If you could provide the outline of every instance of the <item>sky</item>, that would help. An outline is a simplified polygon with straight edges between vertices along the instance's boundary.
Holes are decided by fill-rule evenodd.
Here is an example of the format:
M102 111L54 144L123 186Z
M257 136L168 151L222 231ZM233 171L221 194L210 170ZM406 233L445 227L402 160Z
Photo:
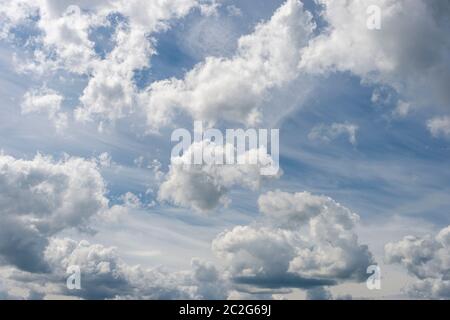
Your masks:
M297 0L257 2L246 0L167 0L163 1L119 0L71 1L41 0L0 1L0 299L450 299L450 85L450 2L439 0ZM223 132L227 129L279 129L280 171L276 176L261 176L259 163L254 166L230 165L179 165L183 158L172 156L171 132L182 127L192 132L194 120ZM81 288L70 289L66 283L72 266L79 266ZM381 286L370 289L368 267L376 265Z

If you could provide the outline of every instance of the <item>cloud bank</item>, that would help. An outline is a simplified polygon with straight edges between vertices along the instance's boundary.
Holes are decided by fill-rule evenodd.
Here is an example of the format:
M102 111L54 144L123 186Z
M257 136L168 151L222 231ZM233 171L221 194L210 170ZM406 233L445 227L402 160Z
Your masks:
M389 243L385 246L385 260L389 263L396 263L405 267L411 275L415 277L416 281L412 284L406 287L405 290L409 295L415 298L428 299L450 299L450 226L438 232L436 236L428 235L420 237L416 236L407 236L401 241Z
M262 194L258 201L260 211L265 218L253 225L236 227L219 235L213 242L213 251L227 263L230 276L236 283L264 288L301 288L305 289L324 286L332 286L342 281L362 281L366 279L366 268L375 262L367 246L359 244L354 228L359 219L357 215L328 197L316 196L306 192L293 194L279 191Z

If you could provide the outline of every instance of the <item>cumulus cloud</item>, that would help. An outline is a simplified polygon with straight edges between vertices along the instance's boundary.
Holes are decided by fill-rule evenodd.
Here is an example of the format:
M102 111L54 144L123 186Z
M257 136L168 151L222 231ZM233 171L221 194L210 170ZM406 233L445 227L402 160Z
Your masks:
M214 264L197 259L193 259L191 263L192 269L190 278L189 282L193 285L195 289L194 292L197 297L202 297L208 299L220 299L222 300L228 298L229 295L230 285L227 280L222 274L221 271Z
M412 276L416 277L416 282L410 285L405 288L406 292L413 297L431 299L450 299L450 226L443 229L435 236L429 235L420 237L416 236L406 236L402 241L385 244L385 259L387 263L396 263L405 267Z
M89 120L95 117L113 121L132 113L138 91L134 82L134 72L149 66L150 57L155 53L152 34L168 28L169 20L183 17L195 7L200 7L206 10L211 5L206 1L187 0L153 1L132 0L78 1L75 6L72 1L41 0L37 1L21 0L12 2L2 0L0 8L0 38L13 37L12 29L27 24L35 27L39 32L33 39L34 46L30 46L32 55L28 62L20 61L17 65L18 71L45 74L61 70L89 77L89 81L80 98L80 104L75 113L76 119ZM104 58L96 52L96 43L91 37L93 30L99 27L110 27L114 29L111 41L113 48ZM114 27L111 21L112 16L121 17L120 22Z
M19 0L15 3L22 9L22 15L26 18L15 22L17 24L12 27L20 27L21 24L26 25L33 26L39 31L32 41L36 44L32 51L32 55L31 60L18 64L19 71L26 72L33 72L39 74L43 74L54 71L58 69L63 69L78 74L83 74L87 72L96 58L94 47L94 43L89 38L90 28L104 23L105 15L101 16L96 11L106 6L110 2L94 1L90 2L84 1L79 2L80 6L74 5L73 1L37 0L39 1ZM10 17L10 12L4 12L6 17Z
M139 0L126 1L120 0L90 1L79 1L75 4L71 1L43 0L34 1L26 0L14 1L15 5L2 0L2 9L0 13L2 17L2 27L7 30L17 26L28 18L28 23L35 22L36 26L41 32L38 41L43 45L36 48L34 57L37 64L44 63L44 69L62 68L71 72L82 74L92 71L103 60L96 53L94 48L95 44L90 38L90 33L94 27L109 25L108 16L115 14L123 16L129 32L131 42L120 43L122 35L118 34L116 49L120 52L127 49L123 45L132 45L138 36L142 42L142 50L135 51L131 49L140 49L136 46L128 48L128 58L122 55L125 61L115 61L118 63L124 62L125 66L130 64L125 60L140 60L142 54L147 54L149 40L147 37L153 32L167 27L166 20L182 16L188 13L190 9L197 5L196 0L180 1L175 0L160 2L151 2ZM120 57L112 55L110 61ZM37 14L37 19L33 19L33 13Z
M77 119L88 120L96 116L102 119L113 120L119 119L133 112L136 106L138 90L134 81L134 71L149 67L150 57L156 52L151 36L154 32L162 30L168 27L167 20L182 17L198 4L196 0L191 1L168 1L160 2L138 1L123 1L116 3L113 10L128 18L128 22L120 23L114 35L115 48L102 60L98 59L93 62L92 70L92 76L80 99L81 104L75 113Z
M21 269L33 272L48 272L49 270L48 266L42 256L43 253L48 243L47 237L38 230L32 225L28 225L19 220L18 218L5 215L2 212L2 223L0 226L0 264L14 265Z
M304 48L300 66L302 70L315 74L319 74L337 71L350 72L362 78L365 82L376 83L393 87L401 95L413 100L416 105L448 107L450 103L450 96L446 86L450 79L450 62L448 54L450 47L450 41L447 35L450 29L450 24L447 18L450 11L450 6L447 1L409 0L370 0L354 1L316 0L323 7L322 16L328 27ZM381 30L368 30L367 25L367 10L372 4L381 8Z
M93 116L99 116L103 119L113 120L120 119L131 112L135 101L135 97L137 89L133 80L134 71L148 66L149 58L152 52L149 40L146 37L145 29L132 30L127 27L121 27L116 33L116 39L117 45L105 60L98 61L95 66L91 78L80 99L80 106L76 109L75 114L76 118L80 120L91 120ZM132 51L135 54L127 54Z
M427 122L427 126L429 130L434 137L438 137L441 136L446 137L450 136L450 118L449 116L445 116L443 117L438 117L431 119Z
M207 140L200 142L194 142L184 154L177 157L172 158L169 171L159 189L158 195L159 201L168 201L179 206L192 208L199 211L208 211L213 209L220 205L227 205L231 200L227 197L230 187L242 187L254 190L258 189L263 179L261 172L262 168L273 166L273 160L264 148L252 149L238 156L235 164L191 164L195 153L215 155L215 157L224 159L227 150L236 150L232 144L218 145L213 142Z
M45 274L20 271L7 272L0 270L3 279L7 280L4 284L5 298L10 297L13 287L23 292L28 290L28 294L22 294L22 298L29 299L41 299L53 296L87 299L162 299L166 300L179 299L225 299L228 294L228 284L217 269L210 263L196 259L192 259L192 266L190 270L170 272L161 268L144 268L138 265L128 265L119 255L116 248L90 243L86 240L76 241L66 238L51 238L45 252L44 257L50 271ZM76 266L80 273L80 289L68 289L66 284L67 278L71 275L70 268Z
M194 8L199 8L202 13L213 12L217 4L213 1L149 1L135 0L79 1L76 8L69 1L19 0L12 3L3 0L0 12L0 34L8 35L12 29L26 22L35 25L39 32L31 61L24 69L43 73L60 69L90 77L75 112L75 118L83 121L95 119L113 121L135 113L145 113L150 131L171 124L180 110L196 119L209 121L226 120L251 125L259 123L273 115L270 100L280 90L297 80L296 95L305 95L312 85L311 76L337 71L350 72L360 77L366 82L389 86L395 89L400 95L394 115L404 116L417 105L448 106L450 98L446 85L450 80L448 53L450 45L447 35L450 25L446 17L450 10L448 3L444 1L407 0L345 1L316 0L323 7L321 18L327 23L317 34L313 17L298 0L287 0L268 21L258 24L253 32L240 38L234 55L228 58L208 57L179 79L172 78L154 82L145 90L138 89L134 80L134 72L150 67L150 57L156 53L152 34L170 26L170 21L185 16ZM114 30L111 38L112 50L103 57L96 53L92 32L98 26L109 26ZM382 15L382 30L369 30L366 25L369 5L379 5ZM112 14L121 17L113 27L110 19Z
M328 143L334 140L343 135L348 135L348 140L352 145L356 145L357 139L356 135L359 128L357 125L348 123L334 123L330 125L322 124L313 127L309 134L308 138L313 141L322 141Z
M228 296L229 284L214 265L197 259L192 260L192 269L183 271L169 272L161 268L150 269L127 264L119 255L116 248L58 237L59 232L73 228L83 231L91 231L89 223L94 218L100 218L115 211L142 207L138 197L131 193L126 193L122 198L125 206L115 206L109 210L105 184L99 172L99 164L97 159L87 160L71 157L67 157L60 161L39 155L32 160L24 160L1 154L0 159L0 214L2 222L0 228L0 272L5 280L4 297L9 299L12 291L27 292L16 297L30 299L40 299L53 296L61 296L86 299L224 299ZM81 272L81 290L71 290L66 287L67 269L73 266L79 267Z
M195 119L213 122L220 119L231 121L236 121L251 125L260 122L264 113L261 109L264 101L272 88L279 88L293 80L298 76L297 65L300 58L300 49L308 40L315 26L310 13L303 10L303 4L296 0L289 0L277 10L269 21L257 25L254 32L239 39L237 51L232 58L209 57L203 62L197 65L185 75L183 79L169 79L153 83L146 92L141 95L141 102L147 110L149 127L158 127L171 123L175 110L180 109L184 111Z
M11 36L11 29L26 22L32 15L36 13L32 6L31 2L23 1L16 1L0 0L0 40L7 38Z
M363 281L366 277L366 268L373 263L373 258L367 246L360 245L354 227L360 217L328 197L312 195L306 192L293 194L278 191L261 195L258 201L260 210L265 217L263 221L247 226L238 226L219 235L213 242L213 251L226 262L232 278L236 283L266 288L310 288L334 285L344 281Z
M171 20L185 16L195 7L205 14L213 14L215 6L209 7L200 1L86 0L77 1L77 8L69 0L0 0L0 40L15 41L16 30L26 25L35 28L19 59L31 52L30 62L18 65L19 70L44 75L62 70L87 81L74 114L77 120L116 120L136 112L144 112L151 129L172 123L178 112L212 123L221 119L253 126L281 110L270 103L270 97L298 80L337 71L359 76L364 82L394 88L399 95L393 115L405 116L417 105L448 106L450 98L446 85L450 82L449 39L448 35L450 7L446 0L364 0L358 1L316 0L323 8L324 28L317 32L312 15L305 11L300 1L287 0L268 21L259 23L253 32L239 39L235 54L228 57L208 57L179 79L173 78L155 82L143 91L134 83L135 71L151 67L150 59L156 52L154 34L169 27ZM373 258L367 247L360 244L355 231L358 216L332 199L307 193L270 192L259 197L258 204L263 217L251 225L238 226L219 235L213 243L213 250L226 263L225 276L212 264L193 259L192 270L174 273L128 265L120 257L116 249L83 241L56 238L59 232L69 229L90 230L89 220L107 210L112 218L129 209L144 209L138 195L128 192L118 199L124 202L108 210L105 183L98 170L111 166L110 156L104 152L97 161L68 157L58 162L42 155L28 161L0 154L0 265L19 268L3 286L15 280L30 288L29 298L38 298L50 293L85 298L206 298L251 297L244 290L228 292L232 286L266 289L260 296L270 297L272 292L294 287L306 289L308 298L331 298L327 288L345 281L363 281ZM263 159L255 165L190 165L188 159L200 145L194 144L186 154L172 159L168 174L162 177L159 163L153 166L154 174L163 180L158 193L158 200L201 211L208 211L230 202L229 191L234 187L257 190L262 182L261 167L272 161L263 149L251 150L242 156ZM446 228L436 236L410 237L386 246L386 261L404 265L418 280L407 289L414 297L449 298L450 290L448 251L450 230ZM68 115L62 112L63 94L44 87L26 92L21 105L22 114L43 113L60 129L66 125ZM358 126L346 122L314 127L308 138L328 142L343 136L356 145ZM68 291L65 287L66 269L72 265L80 265L84 276L82 291ZM91 34L98 26L111 29L111 49L101 55ZM382 29L374 32L366 28L366 8L377 3L382 10ZM444 116L430 119L426 125L433 136L450 136L450 119ZM202 147L219 154L224 153L224 147L202 141ZM12 293L0 287L0 297L11 298ZM240 14L236 8L228 6L229 14ZM50 284L40 289L33 282ZM144 161L138 158L135 164L142 166Z
M24 160L1 154L0 159L0 212L2 223L0 230L0 261L11 264L28 271L47 271L46 263L43 257L43 252L48 243L48 237L66 228L76 228L80 230L89 230L88 223L90 218L100 213L108 207L108 201L104 195L106 191L105 184L94 162L78 158L69 157L61 161L56 162L50 158L39 155L32 160Z
M58 130L64 129L67 125L68 118L66 113L61 112L61 105L64 99L62 95L55 91L47 88L43 87L39 89L34 89L29 91L25 93L21 107L22 114L38 113L47 115L49 120L53 122L55 126Z
M166 275L156 270L149 271L137 266L128 266L118 255L115 248L107 247L97 244L91 244L86 241L77 242L69 239L52 239L45 252L45 256L52 269L52 275L60 281L62 293L69 295L75 295L87 299L139 298L156 299L163 299L190 298L189 287L179 288L177 279L171 279L170 275ZM69 266L79 266L82 275L81 282L81 290L69 290L64 287L68 275L66 271Z

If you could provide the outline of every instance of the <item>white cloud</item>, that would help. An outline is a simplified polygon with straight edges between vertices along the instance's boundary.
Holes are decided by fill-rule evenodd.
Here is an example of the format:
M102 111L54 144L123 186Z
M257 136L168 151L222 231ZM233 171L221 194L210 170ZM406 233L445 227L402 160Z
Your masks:
M47 115L49 120L53 122L57 130L63 130L67 125L68 119L67 114L61 111L61 107L64 97L57 92L45 87L38 89L34 89L29 91L25 93L21 107L22 114L38 113Z
M90 243L86 240L76 241L66 238L51 238L45 250L44 257L49 269L47 274L32 273L16 270L0 270L4 284L6 292L19 291L24 292L20 296L26 299L56 297L91 299L163 299L167 300L176 299L225 299L228 294L228 284L217 269L212 264L193 258L191 269L186 271L170 272L161 268L144 268L138 265L129 265L119 256L116 248ZM69 275L66 270L73 265L79 267L81 272L81 290L69 290L66 286L66 281Z
M400 264L406 268L410 274L417 278L416 282L406 287L406 291L413 297L432 299L450 299L450 294L450 226L443 229L435 236L427 235L422 237L412 236L408 236L398 242L385 244L385 259L387 263L396 263Z
M18 0L20 7L25 8L24 16L28 19L16 21L16 26L26 24L35 26L40 32L33 40L36 44L30 61L17 63L18 71L36 73L42 75L62 69L78 74L84 74L91 70L93 62L97 59L94 47L94 42L89 39L90 29L106 23L107 9L112 9L110 1L80 1L75 4L71 1L40 0L36 1L24 0ZM33 12L35 17L31 19ZM7 11L6 16L10 16Z
M142 1L132 0L78 1L82 12L66 11L70 1L0 1L0 37L13 41L12 28L33 22L29 17L39 11L36 26L42 32L35 40L34 61L23 69L47 74L60 69L81 75L87 82L75 114L78 119L104 119L115 121L144 107L151 128L170 124L178 111L212 122L219 120L235 121L250 125L258 123L270 113L282 113L268 102L274 91L287 87L307 71L313 74L332 71L352 72L367 81L393 86L401 95L395 114L405 117L417 102L448 106L449 60L448 24L443 17L449 13L447 2L432 0L378 0L383 8L383 29L376 34L365 29L365 1L319 1L328 5L324 18L331 25L301 52L311 38L314 27L311 16L304 11L300 2L290 0L279 9L269 21L259 24L254 32L240 39L236 53L229 58L210 57L196 66L182 78L156 82L142 94L133 81L134 71L151 66L150 57L156 53L152 34L168 27L170 20L184 16L197 5L196 1ZM224 297L230 288L214 265L194 260L192 270L173 274L159 270L148 270L126 264L114 249L97 244L50 238L69 228L89 229L88 221L108 208L105 184L98 170L111 166L111 158L106 153L91 161L69 157L59 162L39 156L29 162L0 154L0 265L13 265L30 272L49 272L37 280L54 279L48 292L70 294L64 290L65 267L73 263L81 264L90 284L78 295L85 298L189 298ZM228 265L228 271L235 283L274 289L282 287L315 288L308 291L308 297L330 297L324 287L349 280L360 281L365 275L365 266L373 261L367 248L360 245L354 230L357 216L331 199L304 193L273 192L260 196L259 207L265 217L251 225L237 227L220 235L214 243L214 249ZM181 157L173 160L158 195L160 200L201 211L211 210L230 201L228 194L232 187L242 187L256 191L262 182L259 166L185 166ZM448 277L448 227L436 237L409 238L390 246L390 259L405 265L419 280L410 290L421 297L448 297L450 289ZM61 111L64 98L60 93L44 87L26 92L21 106L23 114L44 113L59 128L63 128L68 116ZM125 17L112 34L113 49L102 58L94 51L94 41L90 37L93 28L107 24L106 15L116 12ZM330 141L343 135L356 145L356 125L335 123L314 128L309 138ZM428 127L433 136L450 136L450 121L447 116L429 120ZM128 208L143 209L139 197L129 192L120 199L125 203L107 211L119 214ZM154 173L160 175L160 164L155 164ZM33 290L29 295L38 297L40 293ZM137 165L142 166L144 161L138 158Z
M95 116L113 121L121 118L135 111L138 90L134 82L134 72L149 66L150 58L155 52L151 38L152 33L167 27L166 20L182 17L197 5L197 1L175 1L153 2L137 0L133 1L121 1L117 3L114 9L129 19L128 23L121 24L117 29L114 37L115 47L104 60L97 60L93 62L92 76L80 99L81 104L75 113L77 119L88 120Z
M434 137L438 137L441 136L446 137L450 136L450 118L449 116L445 116L443 117L438 117L431 119L427 122L427 126L429 130Z
M16 1L0 0L0 40L10 37L10 32L12 28L18 25L25 23L27 19L35 12L32 7L31 3L27 1Z
M138 196L137 196L131 192L128 192L123 195L119 198L123 201L125 207L132 208L141 208L142 206L141 200L140 200Z
M94 162L89 161L79 158L69 158L56 162L50 158L39 155L30 161L18 159L0 154L0 214L3 222L0 228L0 260L8 264L12 264L26 270L46 270L45 262L42 258L42 253L48 242L47 238L66 228L76 228L80 230L88 230L88 220L108 208L108 201L104 195L106 191L105 184Z
M330 125L323 124L315 126L309 133L308 138L313 141L321 141L329 143L337 138L342 135L347 135L349 141L352 145L356 145L357 141L356 135L359 128L357 125L348 123L334 123Z
M131 114L145 112L151 130L170 124L180 109L194 118L213 122L221 119L253 125L272 115L269 101L275 91L287 86L295 80L304 79L296 87L297 95L305 95L311 85L309 74L315 75L332 71L351 72L366 81L391 86L400 93L400 99L394 115L404 116L416 105L448 106L450 97L445 85L450 79L448 51L450 47L448 37L449 23L445 18L450 9L448 3L437 0L408 0L344 1L316 0L325 7L322 17L328 24L319 35L312 38L315 25L311 14L303 9L302 3L296 0L289 0L278 9L269 21L257 25L254 32L239 39L238 48L231 58L209 57L185 74L183 79L168 79L155 82L142 93L136 86L133 77L135 71L150 66L150 58L155 52L152 34L169 26L171 20L185 16L195 7L206 13L206 8L215 8L217 3L191 0L155 2L138 0L82 1L76 3L82 11L72 10L69 1L40 1L19 0L13 4L6 0L0 11L0 29L3 34L10 32L11 28L25 22L34 23L28 16L39 11L39 18L36 24L42 34L36 38L38 45L34 52L33 61L24 68L43 73L63 69L90 77L75 113L78 120L104 119L114 121ZM107 15L117 13L125 18L116 28L113 38L114 48L103 58L96 54L90 34L95 27L108 25ZM368 30L366 8L374 4L382 8L382 30Z
M219 299L223 300L228 298L230 287L230 285L227 280L222 274L221 270L217 269L212 263L202 261L198 259L193 259L191 262L192 269L191 274L191 285L193 285L195 289L195 296L208 299Z
M223 165L202 163L198 165L192 164L192 158L196 151L203 152L206 154L215 154L216 157L225 155L227 149L234 150L233 145L217 145L212 142L206 141L193 143L187 151L181 156L172 158L170 168L165 180L161 185L158 194L159 201L169 201L176 205L195 209L201 211L208 211L213 209L220 205L227 205L231 200L226 196L231 187L244 187L252 190L256 190L264 179L260 172L262 168L272 163L272 159L264 148L253 149L238 157L244 159L255 159L255 162L247 161L246 164L227 164ZM257 163L254 165L249 163Z
M242 12L240 8L239 8L234 5L228 5L226 8L227 11L229 15L234 16L242 16Z
M450 11L450 4L446 1L430 0L371 0L353 1L317 0L324 7L323 18L329 26L304 49L300 69L316 74L338 71L351 72L368 82L391 86L415 104L439 107L448 107L450 103L450 96L445 84L450 82L450 62L448 54L450 47L450 41L447 35L450 29L450 25L447 18ZM370 30L366 27L367 15L366 10L371 5L377 5L381 8L382 30Z
M111 157L107 152L102 152L98 157L97 161L100 167L104 168L108 168L112 166L113 165L113 161Z
M334 285L341 281L360 281L365 280L367 266L373 264L373 258L367 247L359 244L357 236L354 229L359 217L330 198L312 195L306 192L293 194L278 191L263 194L258 201L261 212L266 216L266 220L247 226L238 226L219 235L213 242L213 251L227 263L232 278L239 284L252 285L265 288L288 288L297 287L306 289L314 287Z
M104 119L113 120L119 119L130 113L135 103L135 97L137 90L133 80L134 71L148 66L149 58L153 52L149 41L147 38L146 30L142 28L132 28L124 26L118 29L115 36L117 44L116 46L106 59L96 62L92 73L92 77L84 90L80 100L81 105L76 109L75 114L76 118L80 120L89 120L94 116L99 116Z
M410 113L411 109L411 104L407 102L400 100L397 103L397 105L393 112L393 115L399 117L404 117L408 115Z
M188 13L190 9L197 5L196 0L179 1L175 0L160 2L153 2L138 0L125 1L121 0L89 1L77 1L76 5L72 1L42 0L37 1L19 0L15 6L7 5L1 12L4 17L5 25L9 26L20 23L33 12L39 12L39 18L36 24L43 34L39 39L43 45L42 49L35 49L34 71L48 71L49 67L62 68L74 73L85 74L97 69L102 60L94 51L94 42L88 38L92 28L108 24L107 18L108 14L118 13L128 19L127 25L131 42L120 42L120 34L117 40L116 49L120 52L126 51L126 55L122 54L121 57L112 56L108 65L113 64L115 57L126 61L116 60L115 62L129 65L127 61L141 59L142 53L148 58L149 35L153 32L167 27L166 20L182 16ZM141 41L142 48L132 45L137 38ZM132 49L141 49L136 51Z
M185 75L183 79L169 79L153 83L146 93L141 94L141 103L147 110L147 116L150 127L157 128L171 123L176 109L180 109L185 111L195 119L213 122L220 119L252 125L260 122L264 112L261 108L271 89L279 88L293 80L298 76L297 65L300 58L300 49L308 40L314 28L311 13L303 11L303 6L298 0L289 0L277 10L269 21L257 25L254 32L239 39L237 53L231 58L208 57L204 62L197 65Z
M170 299L191 298L190 287L181 285L181 281L175 277L156 270L147 270L137 266L129 266L118 256L115 248L107 247L97 244L91 244L86 241L77 242L69 239L52 239L45 253L46 258L52 269L52 274L60 279L62 293L69 295L76 295L88 299L123 298ZM82 274L81 290L68 291L64 288L67 268L74 265L79 266Z
M13 5L8 1L1 1L0 18L0 38L8 36L12 28L25 23L36 26L42 33L33 40L36 44L30 61L26 62L18 60L16 64L19 71L46 74L62 69L80 75L88 75L90 79L80 99L80 104L75 113L77 120L87 120L97 117L113 121L132 113L138 91L133 80L134 72L149 66L150 58L155 52L151 35L168 27L171 20L185 16L193 7L200 7L197 0L146 1L134 0L78 1L75 6L72 1L38 0L40 1L20 0ZM111 25L107 16L112 14L120 14L124 19L116 28L112 41L114 46L104 59L96 53L94 41L89 37L95 27ZM30 19L31 13L39 13L37 21ZM202 8L205 10L211 5L206 1L202 1Z

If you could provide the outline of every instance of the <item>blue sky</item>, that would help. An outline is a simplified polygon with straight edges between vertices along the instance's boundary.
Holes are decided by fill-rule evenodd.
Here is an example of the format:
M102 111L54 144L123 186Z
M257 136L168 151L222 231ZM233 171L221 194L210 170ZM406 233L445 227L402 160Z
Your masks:
M159 11L135 0L132 8L119 1L80 1L81 17L65 12L70 3L16 1L0 10L0 148L5 161L0 166L3 181L26 175L24 182L0 182L0 202L5 207L14 202L20 190L33 197L32 181L48 174L48 183L57 187L52 170L67 172L67 180L78 176L66 159L79 158L93 166L96 181L101 180L98 203L88 220L56 227L61 210L50 195L45 202L49 207L42 217L33 203L22 212L4 208L5 220L26 217L24 227L36 228L45 246L37 255L50 265L55 288L22 283L16 275L27 271L10 256L8 234L0 232L4 246L0 248L0 297L18 298L93 297L127 296L134 289L132 265L140 264L149 284L136 297L159 298L151 289L160 285L170 298L186 297L186 291L169 287L175 281L177 288L196 287L193 298L217 298L211 287L218 281L230 298L304 298L310 288L295 284L316 278L337 283L326 287L335 297L374 298L414 297L406 287L426 298L449 298L442 293L448 284L445 263L449 253L441 235L449 224L450 190L448 96L449 42L444 33L450 26L445 18L445 4L438 16L433 5L421 0L398 2L404 13L412 10L421 17L413 23L394 10L393 1L376 1L381 7L383 26L371 34L360 22L367 20L365 3L349 4L324 1L265 1L257 5L252 1L186 1L185 6L175 0ZM229 185L216 186L230 202L214 204L214 209L201 212L188 202L208 195L186 194L198 186L199 172L173 185L168 185L185 174L174 169L169 155L173 146L169 136L176 127L192 130L193 120L213 121L216 128L262 127L280 129L280 163L283 173L278 179L263 179L256 189L247 187L244 178L260 180L247 173ZM345 253L327 267L316 264L316 270L306 269L302 260L303 245L292 246L293 257L284 273L264 259L277 246L270 237L260 239L269 243L265 253L236 229L242 226L250 232L284 232L300 239L306 225L287 231L272 223L260 197L274 197L271 209L284 213L280 198L304 192L310 193L314 200L303 194L297 197L297 215L307 214L310 201L324 203L319 207L356 213L361 219L346 234L359 237L349 253L336 244ZM79 293L64 290L64 264L52 256L54 246L70 239L79 245L66 255L86 268L86 281L96 284L100 277L89 268L106 262L117 267L126 285L119 286L107 279L109 292L90 291L90 284ZM382 266L382 290L369 291L359 274L371 262ZM434 241L432 256L417 265L408 265L414 248L428 241ZM99 260L83 261L83 250L104 250L115 246L117 253L98 254ZM264 284L293 276L292 285L261 289ZM258 286L243 286L236 280L249 272ZM195 277L205 270L217 270L215 278L202 282ZM322 251L322 238L312 236L310 246ZM250 112L260 112L261 123L247 122ZM161 196L161 187L166 184L175 194ZM94 182L83 176L79 185L92 187ZM77 208L90 212L92 198ZM45 165L35 160L38 153L48 157ZM367 244L370 260L358 255ZM29 104L30 112L25 111L27 93L35 98ZM78 119L76 110L82 110L91 120ZM21 166L37 168L37 178ZM44 216L49 226L33 225ZM65 126L57 128L60 117L68 117ZM406 236L416 236L416 241L399 242ZM335 271L341 263L350 269ZM428 39L417 38L417 29ZM438 260L438 271L429 266ZM202 260L200 266L192 261L193 257ZM290 242L283 247L291 254ZM39 281L41 274L30 274Z

